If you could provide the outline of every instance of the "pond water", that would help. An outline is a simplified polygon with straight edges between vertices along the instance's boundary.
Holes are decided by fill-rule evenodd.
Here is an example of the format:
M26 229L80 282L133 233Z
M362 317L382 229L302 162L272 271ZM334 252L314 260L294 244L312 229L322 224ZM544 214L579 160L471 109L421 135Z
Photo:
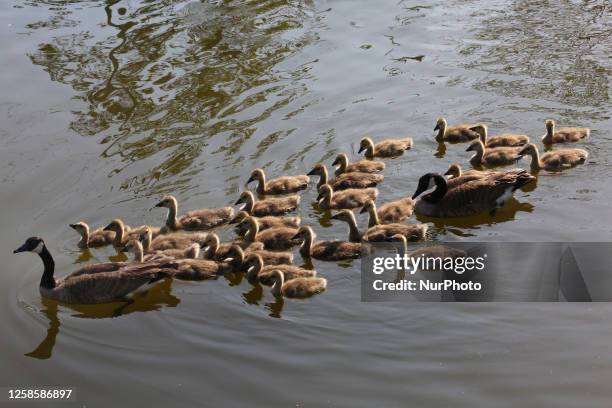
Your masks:
M419 176L429 171L444 172L450 162L468 163L464 145L438 146L433 137L436 117L445 116L451 122L487 122L492 133L521 132L537 140L545 131L544 120L554 118L559 125L592 127L592 137L581 145L591 153L587 164L562 173L539 172L537 187L518 192L514 201L493 216L430 223L431 239L519 241L610 241L612 124L610 117L612 8L608 1L447 1L251 0L218 2L8 0L0 3L0 203L0 223L2 324L0 386L62 385L75 387L79 405L272 406L578 406L607 406L611 396L609 379L612 374L612 308L606 304L451 304L361 303L359 262L336 264L315 261L314 267L330 281L326 293L306 301L276 301L269 292L235 278L200 283L164 282L143 295L119 317L111 318L115 305L70 307L40 298L37 286L43 266L32 256L11 254L29 235L43 236L56 260L58 275L67 274L77 263L125 258L110 248L83 253L76 248L77 237L67 224L82 220L99 227L118 215L131 224L162 224L165 213L150 209L164 193L176 194L182 210L226 205L236 200L252 168L263 166L270 175L307 173L317 161L331 162L338 151L356 159L360 137L414 137L415 147L401 158L388 161L379 201L386 201L413 194ZM303 195L299 215L324 239L345 238L348 229L311 205L317 194L311 186ZM229 229L220 231L224 240L233 237Z

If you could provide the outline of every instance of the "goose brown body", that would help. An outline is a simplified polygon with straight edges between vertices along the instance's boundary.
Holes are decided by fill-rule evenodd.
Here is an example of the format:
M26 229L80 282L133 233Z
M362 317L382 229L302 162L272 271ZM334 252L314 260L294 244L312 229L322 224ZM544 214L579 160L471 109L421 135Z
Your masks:
M266 195L285 194L294 193L306 189L310 178L306 175L290 176L282 176L266 181L265 173L263 169L257 169L252 172L250 177L247 182L247 184L253 181L257 181L258 183L256 188L256 192L261 195Z
M298 299L304 299L313 296L322 292L327 288L327 281L325 278L317 277L308 277L296 278L285 282L285 274L279 270L275 270L272 274L274 282L272 289L272 293L277 297L282 297Z
M529 136L522 134L514 134L508 133L491 136L488 135L488 128L485 124L480 124L471 129L480 133L482 141L486 148L505 147L518 147L523 146L530 142Z

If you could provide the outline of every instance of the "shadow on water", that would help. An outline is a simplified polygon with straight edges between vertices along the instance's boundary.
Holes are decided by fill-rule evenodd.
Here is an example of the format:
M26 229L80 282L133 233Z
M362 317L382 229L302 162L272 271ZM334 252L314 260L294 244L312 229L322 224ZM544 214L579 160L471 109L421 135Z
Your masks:
M171 293L172 279L165 279L149 289L135 294L133 298L133 302L128 303L122 302L94 305L79 305L65 304L42 297L42 303L45 308L41 311L49 321L49 326L46 336L34 350L24 355L42 360L50 358L61 326L58 316L58 310L60 306L75 312L77 312L71 316L80 318L97 319L110 318L122 316L137 312L146 312L159 310L163 307L176 307L181 301Z
M84 136L98 136L105 146L102 157L118 156L120 164L110 174L115 175L134 162L160 155L142 174L123 181L122 188L153 190L158 193L186 186L211 153L221 155L221 167L239 163L241 146L257 131L257 125L308 91L302 80L310 75L309 63L283 69L278 65L318 38L310 26L317 20L311 2L286 0L271 3L266 0L223 1L218 4L194 1L179 8L173 1L129 2L115 0L106 2L103 15L81 22L82 29L71 34L53 36L53 31L49 32L49 42L39 44L37 51L29 54L31 61L45 70L52 80L72 86L84 108L73 110L72 130ZM284 139L294 131L286 121L280 120L256 146L253 159L262 156L271 145ZM73 2L56 1L48 19L60 26ZM93 32L101 22L115 31L93 43ZM54 25L42 23L28 25L29 30L50 29ZM217 146L214 151L206 148L212 143ZM299 159L299 151L290 160ZM172 176L172 181L159 181ZM88 12L96 13L95 7Z

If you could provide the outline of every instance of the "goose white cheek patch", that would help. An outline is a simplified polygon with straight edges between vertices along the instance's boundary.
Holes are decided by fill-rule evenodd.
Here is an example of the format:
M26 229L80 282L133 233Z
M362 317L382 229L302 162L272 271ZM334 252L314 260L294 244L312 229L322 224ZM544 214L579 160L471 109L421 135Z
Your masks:
M31 251L36 253L38 254L41 254L43 248L43 244L42 242L38 242L40 243Z

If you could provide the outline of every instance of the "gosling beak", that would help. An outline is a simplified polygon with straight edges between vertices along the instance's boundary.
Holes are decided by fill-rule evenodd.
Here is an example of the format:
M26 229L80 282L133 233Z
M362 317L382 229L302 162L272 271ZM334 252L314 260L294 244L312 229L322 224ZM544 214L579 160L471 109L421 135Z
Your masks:
M472 146L469 146L466 150L466 152L469 152L473 150Z
M367 211L367 209L364 205L364 208L363 206L359 212L360 214L368 212Z
M365 150L365 146L360 146L359 151L358 149L358 153L360 153Z
M309 176L315 175L315 170L314 168L309 172L306 174Z
M446 176L451 174L451 172L452 171L448 170L443 174Z
M69 224L69 227L75 230L77 230L78 226L77 224Z
M338 217L339 213L337 213L333 215L332 214L331 219L337 220L339 219Z
M156 204L153 208L164 207L164 203L162 202L160 202Z
M248 184L254 181L255 181L255 179L252 175L247 181L246 184Z
M239 198L234 204L234 205L238 205L243 203L243 199L241 198Z
M110 224L106 226L102 229L105 231L109 231L112 230L112 226Z
M339 160L337 157L331 165L334 166L341 164L339 162Z
M434 131L441 129L440 128L438 124L436 124L435 128L434 126Z
M296 240L300 238L301 236L301 234L300 233L296 233L291 239L292 240Z
M317 203L319 201L323 198L323 194L318 194L317 198L316 199Z

